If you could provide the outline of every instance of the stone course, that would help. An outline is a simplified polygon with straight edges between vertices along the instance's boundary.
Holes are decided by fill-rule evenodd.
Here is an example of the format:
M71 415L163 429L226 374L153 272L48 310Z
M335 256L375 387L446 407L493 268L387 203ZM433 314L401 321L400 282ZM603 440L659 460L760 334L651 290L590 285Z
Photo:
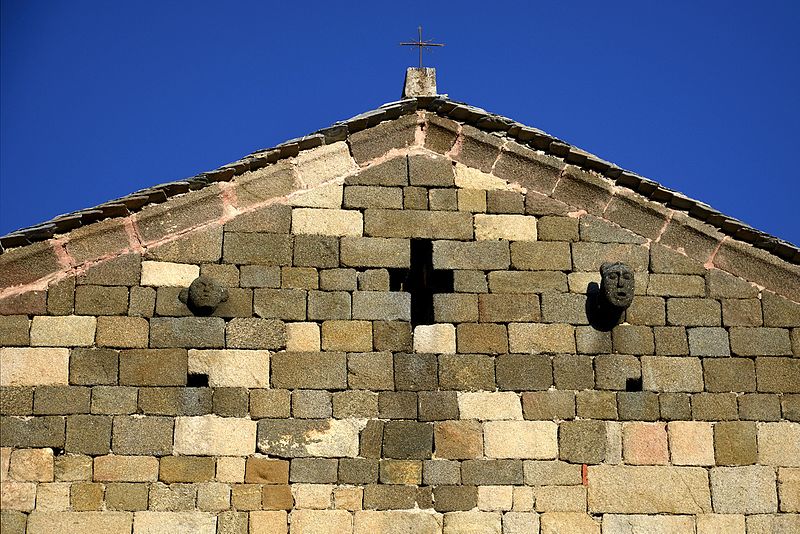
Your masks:
M113 218L66 233L50 243L8 249L0 255L0 435L2 531L286 533L629 533L792 532L800 529L800 310L796 266L720 232L682 212L682 200L655 202L646 181L635 194L626 187L631 177L590 171L585 156L521 127L516 141L471 118L472 111L462 106L451 110L464 124L425 111L381 123L374 114L354 119L360 128L341 126L226 168L227 184L213 184L146 208L126 222ZM611 325L597 304L601 263L623 260L635 273L634 303ZM206 315L186 306L179 296L201 273L214 279L228 291L228 300Z

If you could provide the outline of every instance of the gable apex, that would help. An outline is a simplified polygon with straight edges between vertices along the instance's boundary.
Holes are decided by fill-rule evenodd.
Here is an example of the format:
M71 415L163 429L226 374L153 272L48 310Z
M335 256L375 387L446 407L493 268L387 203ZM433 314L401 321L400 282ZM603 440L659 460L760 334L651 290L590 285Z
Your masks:
M635 233L650 243L659 243L709 267L717 267L797 300L800 251L794 245L758 231L701 203L618 167L538 130L477 108L440 97L422 97L390 103L306 136L255 152L235 162L188 179L155 186L112 201L0 237L0 263L9 266L0 282L6 288L51 279L54 273L67 271L123 253L144 249L163 240L168 241L209 224L226 222L262 202L282 202L297 206L325 198L324 187L395 157L419 153L437 154L449 160L462 181L471 174L488 182L511 184L527 193L529 204L555 202L567 207L571 216L592 215ZM34 255L39 268L28 269Z

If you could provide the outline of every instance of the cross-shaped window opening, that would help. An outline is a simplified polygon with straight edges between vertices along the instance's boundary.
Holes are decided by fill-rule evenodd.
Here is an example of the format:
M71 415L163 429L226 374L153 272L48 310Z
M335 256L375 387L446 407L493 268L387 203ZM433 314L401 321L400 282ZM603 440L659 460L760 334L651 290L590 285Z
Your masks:
M437 293L453 293L453 270L434 270L432 254L433 250L432 241L424 239L412 239L410 245L410 269L390 269L390 291L403 291L411 293L411 326L434 324L434 318L433 295Z

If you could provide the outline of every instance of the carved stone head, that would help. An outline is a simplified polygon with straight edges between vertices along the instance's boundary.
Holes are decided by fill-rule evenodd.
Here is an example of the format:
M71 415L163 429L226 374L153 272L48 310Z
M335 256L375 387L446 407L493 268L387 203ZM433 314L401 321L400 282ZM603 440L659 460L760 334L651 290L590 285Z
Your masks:
M192 282L188 289L182 290L179 295L179 299L183 302L196 314L211 314L220 304L228 299L228 292L226 288L222 286L212 278L201 275Z
M601 283L600 292L602 297L607 303L616 308L625 309L629 307L634 297L634 272L626 265L617 261L616 263L604 263L601 267Z

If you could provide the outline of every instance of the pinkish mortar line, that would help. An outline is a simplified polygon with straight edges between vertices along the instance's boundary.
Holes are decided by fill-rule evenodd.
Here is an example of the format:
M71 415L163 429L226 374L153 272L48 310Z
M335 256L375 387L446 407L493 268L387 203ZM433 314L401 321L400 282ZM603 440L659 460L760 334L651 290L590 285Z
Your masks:
M236 187L230 182L220 184L220 192L219 196L223 206L223 212L222 217L230 217L231 219L235 217L239 214L238 203L238 198L236 192Z
M138 230L138 227L132 217L129 216L123 219L123 226L128 238L131 250L136 253L141 253L143 250L141 237Z
M673 218L675 211L673 210L669 210L665 221L656 238L653 242L659 242Z
M715 258L722 245L725 241L729 239L729 236L724 236L722 240L719 241L706 262L704 263L704 267L707 269L715 268L714 261Z
M61 267L65 269L71 269L75 264L74 260L66 249L66 245L69 240L68 238L59 238L57 239L51 240L51 245L54 253Z
M549 193L547 193L547 196L552 198L552 196L556 189L560 183L566 171L566 164L565 166L560 172L558 178L555 183L553 187Z
M423 146L426 138L427 122L425 113L420 111L416 111L417 119L417 127L415 130L414 142L414 146Z
M505 138L490 169L489 173L493 175L494 175L495 168L505 148L509 143L511 139Z
M145 243L140 235L135 215L124 218L122 224L128 238L129 246L87 262L78 265L68 252L65 245L69 242L69 236L50 241L62 270L51 273L31 283L4 289L0 293L0 299L11 297L30 291L47 289L50 285L68 277L82 274L92 267L130 253L144 254L149 248L160 246L179 239L187 235L217 224L223 224L238 215L230 211L237 209L232 205L236 198L233 185L229 185L229 194L225 196L225 190L220 191L220 195L223 206L223 215L217 219L205 222L153 241ZM261 205L255 205L241 212L257 209ZM271 203L272 199L264 203L264 205Z
M444 155L453 160L460 154L463 147L463 143L464 141L462 131L464 126L459 122L457 131L456 138L451 149Z

